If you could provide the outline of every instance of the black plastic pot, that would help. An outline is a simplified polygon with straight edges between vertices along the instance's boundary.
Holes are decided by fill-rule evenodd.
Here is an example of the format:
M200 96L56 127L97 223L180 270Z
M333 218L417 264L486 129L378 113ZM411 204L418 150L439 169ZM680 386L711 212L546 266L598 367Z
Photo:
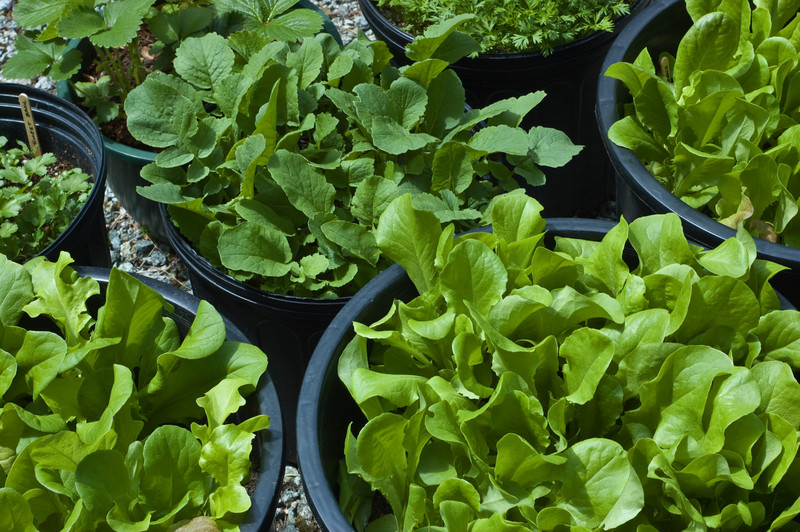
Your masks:
M56 261L60 251L68 251L78 264L105 267L111 267L110 253L103 209L106 173L106 158L100 132L90 118L79 108L47 92L32 87L9 83L0 83L0 134L8 138L14 146L19 139L27 144L27 137L18 98L23 91L29 98L38 136L44 152L52 152L59 160L71 163L93 176L94 184L85 203L74 220L67 229L38 254Z
M333 532L350 532L354 530L340 509L338 502L338 487L339 464L344 455L344 444L346 432L351 422L355 433L365 424L366 420L339 377L337 371L339 357L355 334L352 322L372 323L386 315L395 299L409 301L419 294L403 269L394 264L371 281L350 300L332 322L318 343L308 367L300 394L297 418L297 430L299 466L307 498L317 521L323 530ZM547 220L545 244L551 246L556 236L599 241L616 224L612 221L557 218ZM630 267L634 267L637 259L634 251L630 247L623 254ZM783 309L795 308L778 293Z
M257 466L257 477L251 498L251 507L245 516L240 528L244 532L269 531L273 521L283 477L284 465L283 418L274 384L268 374L264 374L259 382L256 392L250 395L238 414L246 418L259 414L270 415L270 427L256 434L253 447L254 451L253 463ZM200 300L186 292L159 281L143 276L133 274L137 279L157 291L174 307L174 312L169 315L175 322L180 332L184 334L188 331L195 317ZM105 268L85 267L75 267L79 275L92 278L99 282L103 294L108 283L110 270ZM229 320L223 317L226 327L226 340L250 343L241 331Z
M655 179L632 151L618 146L608 139L608 131L612 124L624 116L623 105L632 99L623 83L601 75L597 91L597 118L606 148L616 173L617 203L620 213L629 221L637 217L655 213L675 212L681 218L686 236L708 247L714 247L726 239L735 236L735 231L687 205ZM656 59L661 51L666 51L675 54L680 40L693 23L682 0L657 0L632 21L620 34L607 54L602 67L604 73L610 65L621 61L632 62L645 46ZM756 239L756 247L760 258L776 262L792 269L779 273L773 280L773 286L794 304L800 304L800 249Z
M377 276L353 297L331 323L320 340L309 364L300 394L297 417L297 445L299 464L307 498L318 523L324 531L342 532L354 530L338 506L338 474L339 462L344 456L344 441L348 424L353 423L355 432L365 423L364 417L337 374L338 359L344 348L354 336L352 321L371 323L384 316L395 299L407 301L419 294L402 268L395 264ZM600 240L615 224L609 221L577 219L551 219L547 221L548 238L555 235L594 240Z
M295 420L299 393L305 370L318 341L327 327L349 298L320 299L289 296L265 292L238 281L217 269L205 258L199 254L170 221L165 206L161 204L161 212L169 243L186 264L193 292L198 297L209 301L238 327L253 344L259 346L269 357L268 370L276 386L284 416L287 460L291 463L296 463L296 443Z
M594 116L595 95L601 62L612 41L619 32L651 0L640 0L632 6L631 13L616 22L614 32L597 32L579 40L556 47L551 55L545 56L538 52L498 54L480 54L476 59L464 58L450 66L459 76L464 86L468 104L477 108L507 97L516 97L542 89L548 96L522 121L526 129L534 125L554 128L565 132L575 144L583 145L584 149L562 168L543 168L547 181L544 186L526 188L528 193L539 200L544 207L543 214L548 217L576 216L595 217L604 205L614 194L613 170L603 147ZM414 38L396 26L383 15L371 0L358 0L361 10L377 38L386 41L396 60L405 61L404 48Z

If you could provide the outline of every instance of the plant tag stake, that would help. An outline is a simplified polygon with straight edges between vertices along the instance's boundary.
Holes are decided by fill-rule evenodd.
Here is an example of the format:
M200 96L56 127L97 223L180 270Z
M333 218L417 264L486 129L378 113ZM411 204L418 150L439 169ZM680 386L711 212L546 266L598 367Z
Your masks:
M28 97L25 93L20 93L19 97L19 101L22 113L30 149L34 156L41 156L41 149L35 123L31 110L30 101Z

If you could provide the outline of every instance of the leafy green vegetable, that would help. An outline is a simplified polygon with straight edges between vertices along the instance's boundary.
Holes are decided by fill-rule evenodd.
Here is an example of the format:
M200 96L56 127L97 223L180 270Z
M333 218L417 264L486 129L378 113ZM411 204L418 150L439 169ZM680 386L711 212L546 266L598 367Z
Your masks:
M72 223L85 203L93 185L92 177L78 167L68 168L50 152L35 157L22 141L18 141L18 147L7 147L8 139L0 135L0 252L9 258L20 261L28 260L41 252Z
M338 360L338 374L368 420L358 434L348 431L344 449L346 472L340 476L341 507L358 530L674 530L795 529L800 507L798 432L800 428L800 312L780 309L774 291L760 275L752 238L744 229L717 249L705 250L687 243L675 214L645 217L628 224L623 219L598 242L555 236L555 246L546 246L540 204L521 193L497 196L487 214L494 233L468 233L453 239L454 227L432 224L429 213L415 208L407 195L396 199L382 216L377 232L384 252L407 270L420 295L408 302L395 301L386 315L371 324L354 323L355 335ZM392 511L369 524L371 501L378 491Z
M753 236L796 247L800 246L799 188L800 174L800 50L798 2L757 2L753 5L743 0L727 0L711 3L698 0L688 0L686 7L694 23L681 40L674 58L665 52L660 54L660 69L655 66L647 50L642 50L633 63L618 63L611 66L605 75L621 80L629 90L633 100L624 117L610 127L609 137L617 145L631 149L661 183L684 202L734 229L742 220Z
M212 32L234 33L244 28L250 30L249 37L264 40L295 40L315 34L322 28L322 17L314 11L295 7L296 1L245 0L107 0L70 2L43 0L19 0L14 7L14 19L24 31L15 40L16 53L7 60L2 71L7 79L24 79L44 74L56 81L66 80L88 108L95 110L95 122L104 123L124 116L124 102L131 90L142 83L151 71L171 71L176 48L186 39ZM81 69L83 54L80 48L68 46L71 39L87 39L92 45L99 75L85 81L74 81L73 77ZM158 40L152 43L149 35L140 40L144 28Z
M460 227L474 227L490 198L502 189L519 188L510 169L497 158L506 155L519 174L540 185L544 178L539 166L560 167L579 151L562 132L536 126L529 133L518 127L522 119L543 97L543 93L531 94L465 112L464 87L440 56L441 47L464 21L463 17L434 28L414 43L415 64L398 69L389 64L391 57L385 43L360 39L341 49L328 34L305 39L300 43L272 42L259 48L234 36L228 39L214 34L186 40L176 52L176 75L152 74L126 101L129 129L136 139L164 150L141 174L153 185L138 189L144 197L167 204L174 224L214 266L265 291L319 297L350 295L389 263L381 257L373 231L380 216L392 199L410 191L415 205L430 211L441 221L453 221ZM475 42L459 49L447 46L449 55L478 49ZM473 135L471 131L483 121L487 125Z
M161 313L174 310L159 293L123 272L112 269L102 305L95 317L89 310L90 299L101 292L97 281L80 277L70 268L71 258L63 252L56 264L37 257L22 266L0 256L0 298L3 302L0 318L0 517L2 530L60 530L65 529L164 530L199 515L210 516L219 527L234 528L251 503L242 483L249 478L251 445L256 432L269 427L269 416L259 415L233 424L225 421L238 410L267 368L266 355L254 346L228 341L222 319L209 303L201 302L194 322L182 339L175 322ZM52 330L28 319L42 316L50 320Z
M470 15L470 20L463 30L479 42L483 53L508 53L528 51L539 51L548 56L555 47L577 40L598 31L613 31L615 20L629 12L631 2L624 0L554 0L514 3L513 6L498 0L478 3L466 0L376 0L377 4L385 16L399 27L413 35L419 35L432 25L459 16Z

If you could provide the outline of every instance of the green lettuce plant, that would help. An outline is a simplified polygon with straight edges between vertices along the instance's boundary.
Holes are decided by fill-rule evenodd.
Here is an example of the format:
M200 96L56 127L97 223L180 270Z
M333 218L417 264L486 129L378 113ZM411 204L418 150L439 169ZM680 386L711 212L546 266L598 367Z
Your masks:
M798 203L800 194L800 1L761 1L727 0L711 3L695 0L688 0L685 5L694 23L679 43L676 58L662 52L657 65L645 48L633 63L617 63L609 68L605 75L621 80L631 93L633 103L626 106L626 116L610 127L609 138L617 145L631 149L660 183L684 202L733 229L743 220L751 233L769 241L800 247L800 222Z
M361 430L347 432L339 494L341 507L358 530L495 531L548 530L795 530L800 509L798 434L800 427L800 312L782 309L768 280L781 267L758 260L753 239L744 229L715 249L704 250L687 242L675 214L644 217L629 224L622 220L599 242L558 236L548 245L539 203L523 194L498 196L488 214L493 232L468 233L454 238L454 225L442 226L430 213L414 208L408 195L395 200L380 219L378 241L384 252L406 270L420 295L406 302L396 300L385 315L371 324L354 323L355 335L338 359L338 374L367 419ZM377 492L391 510L369 522Z
M29 259L41 252L72 223L85 203L93 186L92 177L79 168L67 168L51 153L34 156L25 144L19 140L17 147L8 146L8 139L0 135L0 252L12 260L23 261Z
M563 166L578 150L561 131L543 127L519 128L522 118L545 96L541 92L498 102L482 109L466 111L463 86L447 64L478 48L474 40L454 30L466 20L462 16L432 29L409 46L410 67L394 68L386 44L362 38L342 49L325 33L298 43L276 42L254 48L252 39L211 35L185 41L177 51L174 75L153 74L126 101L129 131L140 141L163 150L141 175L153 185L138 189L144 197L167 204L172 221L201 254L217 268L264 291L302 296L328 297L350 295L387 265L375 241L374 226L390 200L406 192L413 193L415 204L463 227L475 226L490 198L501 190L519 187L509 168L496 157L504 156L516 173L535 185L545 182L540 166Z
M260 415L234 423L227 419L240 408L268 366L265 354L252 345L226 341L224 321L211 305L202 301L189 331L182 337L174 321L162 313L173 309L158 292L119 270L112 270L99 312L89 311L101 289L95 279L79 277L69 266L71 258L63 252L55 264L38 257L21 266L0 256L0 466L0 529L7 531L52 530L165 530L201 515L213 519L218 527L231 530L251 504L242 482L249 478L251 445L255 433L269 426L269 416Z
M483 53L505 53L541 51L543 55L549 55L555 47L577 40L597 31L613 31L616 19L629 13L631 1L627 0L545 0L534 2L516 2L512 4L499 0L477 2L470 0L376 0L377 5L383 9L383 14L403 30L413 35L421 35L427 27L456 16L475 15L463 29L479 42Z
M309 9L293 9L297 0L79 0L17 0L13 13L16 23L24 30L15 41L16 53L8 59L2 70L3 76L9 79L25 79L44 74L56 81L66 80L84 105L93 110L95 121L101 124L115 119L123 113L124 102L131 90L142 83L151 71L170 70L175 50L185 39L212 31L234 32L244 27L263 39L296 39L316 33L322 28L322 17ZM70 46L70 40L87 39L90 44L99 77L82 81L72 81L84 62L83 53L79 47ZM143 28L147 28L156 41L143 40Z

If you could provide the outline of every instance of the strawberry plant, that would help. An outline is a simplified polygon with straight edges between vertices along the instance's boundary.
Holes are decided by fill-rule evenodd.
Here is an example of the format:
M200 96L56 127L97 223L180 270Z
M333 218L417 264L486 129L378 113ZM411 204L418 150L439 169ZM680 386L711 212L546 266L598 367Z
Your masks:
M186 40L176 52L175 75L153 74L126 101L129 129L136 139L163 150L141 175L153 185L139 189L144 197L167 204L173 223L214 266L265 291L303 296L325 297L350 295L389 263L381 257L373 232L379 216L393 198L411 191L416 204L461 227L474 227L483 209L498 191L518 187L511 170L496 158L503 156L517 174L535 186L545 181L540 167L560 167L579 151L561 131L545 127L519 128L522 118L545 97L541 92L504 100L481 109L465 110L464 87L447 65L478 48L477 43L455 29L467 19L460 16L431 29L409 46L410 67L394 68L385 43L359 39L342 49L325 33L298 43L276 42L254 47L252 39L211 35Z
M59 162L52 152L34 156L26 145L19 140L17 147L8 147L8 138L0 136L0 221L0 252L12 260L25 261L40 253L72 223L85 203L93 185L92 178L81 169L67 167L64 161Z
M9 79L24 79L44 74L56 81L67 80L74 92L87 107L94 110L96 123L105 123L124 115L123 104L132 89L142 83L151 70L170 70L175 48L187 38L215 31L228 33L246 26L263 39L295 39L316 33L322 26L322 16L309 9L292 9L296 0L258 0L254 2L242 0L128 0L81 1L19 0L13 9L17 25L26 30L14 41L17 52L3 66L3 76ZM69 44L72 39L88 39L99 76L81 81L73 81L73 76L81 69L84 59L82 50ZM144 26L155 40L142 40ZM145 65L143 57L152 63Z

